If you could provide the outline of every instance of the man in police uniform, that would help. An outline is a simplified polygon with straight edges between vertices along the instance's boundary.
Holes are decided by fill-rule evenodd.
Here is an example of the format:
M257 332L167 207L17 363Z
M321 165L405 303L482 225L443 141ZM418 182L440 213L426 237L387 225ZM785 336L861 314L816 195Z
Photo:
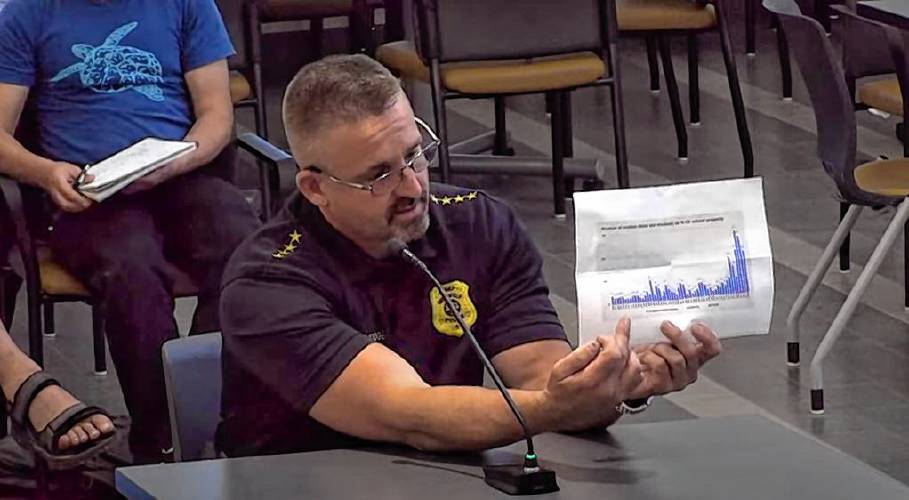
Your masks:
M668 322L662 326L668 342L629 349L630 321L620 321L615 332L572 350L549 299L538 252L509 207L481 192L429 184L427 168L439 144L433 132L416 118L397 80L376 62L364 56L332 56L304 67L289 85L284 102L284 124L299 171L296 180L299 191L280 216L237 249L225 273L221 304L224 339L223 419L217 435L218 448L230 456L347 447L365 440L401 443L428 450L483 449L519 440L523 433L499 392L482 387L483 367L427 277L389 252L390 240L403 240L435 273L451 293L521 409L532 433L581 429L609 425L635 405L626 402L681 389L695 380L700 365L720 352L720 343L708 327L698 324L684 332Z

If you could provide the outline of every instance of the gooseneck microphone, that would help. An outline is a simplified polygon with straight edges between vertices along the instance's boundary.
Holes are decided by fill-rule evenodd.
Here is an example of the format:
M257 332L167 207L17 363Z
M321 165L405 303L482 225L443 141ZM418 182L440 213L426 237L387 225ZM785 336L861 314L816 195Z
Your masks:
M508 391L495 368L473 334L460 311L449 294L430 270L417 256L413 254L401 240L394 239L389 242L389 248L392 254L397 255L423 272L435 286L476 354L480 359L485 369L506 401L511 411L522 428L526 444L526 450L523 465L484 465L485 481L492 486L511 495L522 495L547 493L559 490L554 472L540 467L534 449L532 438L523 415Z

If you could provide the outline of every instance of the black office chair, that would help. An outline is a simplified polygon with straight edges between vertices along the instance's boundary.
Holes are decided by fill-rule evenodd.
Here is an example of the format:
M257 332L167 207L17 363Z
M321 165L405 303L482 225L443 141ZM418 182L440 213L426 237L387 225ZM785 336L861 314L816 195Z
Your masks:
M573 170L566 175L565 159L572 156L570 93L577 88L606 85L611 89L618 185L629 187L620 78L616 48L614 0L565 0L558 2L543 0L415 0L414 5L416 43L401 41L381 45L376 52L377 59L403 77L427 81L431 87L436 125L443 144L439 157L441 180L448 183L452 169L445 103L450 98L493 98L495 102L496 128L495 153L507 153L504 97L509 95L545 93L551 102L552 154L551 166L555 212L557 217L565 216L565 199L574 187L573 177L579 173L598 181L598 173L591 167L586 173ZM483 158L483 166L471 173L490 173L499 172L539 174L538 163L517 158Z

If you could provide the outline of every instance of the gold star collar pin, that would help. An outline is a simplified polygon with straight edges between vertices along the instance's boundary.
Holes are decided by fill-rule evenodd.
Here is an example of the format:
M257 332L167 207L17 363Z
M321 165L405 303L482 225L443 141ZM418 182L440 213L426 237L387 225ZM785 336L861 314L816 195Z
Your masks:
M444 206L453 204L455 205L464 203L478 198L478 191L473 191L465 195L459 194L455 196L446 196L438 197L434 195L431 195L431 201L436 204Z
M277 259L282 259L292 254L298 247L303 235L295 229L293 232L288 235L289 242L272 254L273 257Z

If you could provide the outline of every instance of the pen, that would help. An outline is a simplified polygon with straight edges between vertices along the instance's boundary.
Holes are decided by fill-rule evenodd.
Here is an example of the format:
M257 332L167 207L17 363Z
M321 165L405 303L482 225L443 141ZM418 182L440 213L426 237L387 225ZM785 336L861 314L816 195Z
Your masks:
M73 184L74 188L80 185L84 180L86 175L87 175L87 169L88 169L90 165L85 165L82 169L82 170L75 180Z

